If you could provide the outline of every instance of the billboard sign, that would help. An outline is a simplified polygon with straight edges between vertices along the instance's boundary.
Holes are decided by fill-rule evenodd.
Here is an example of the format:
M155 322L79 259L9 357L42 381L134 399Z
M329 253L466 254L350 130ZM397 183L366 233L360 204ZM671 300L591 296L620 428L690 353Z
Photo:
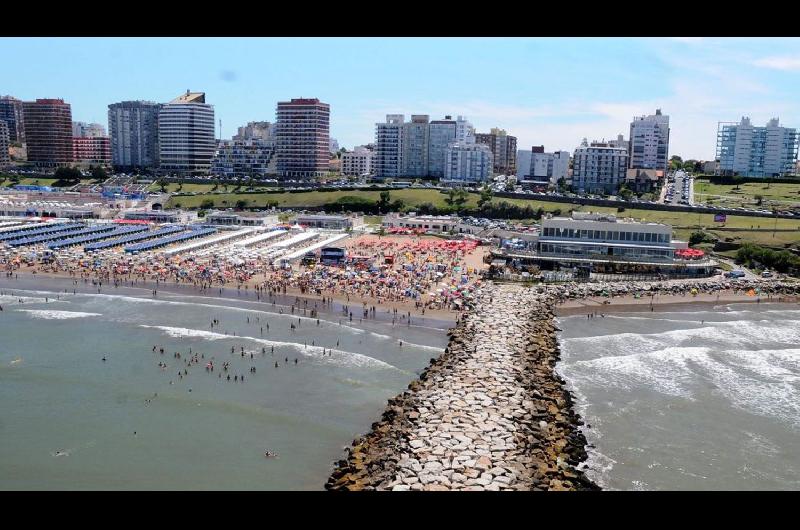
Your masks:
M714 222L722 222L722 223L726 222L727 217L726 214L722 214L718 213L714 215Z

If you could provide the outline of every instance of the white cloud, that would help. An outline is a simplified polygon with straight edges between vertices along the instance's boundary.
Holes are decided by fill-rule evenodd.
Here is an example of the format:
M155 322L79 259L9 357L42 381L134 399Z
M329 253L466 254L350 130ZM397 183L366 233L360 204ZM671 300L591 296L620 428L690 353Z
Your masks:
M793 71L800 70L800 56L772 56L770 57L764 57L753 62L755 65L760 67L788 71Z

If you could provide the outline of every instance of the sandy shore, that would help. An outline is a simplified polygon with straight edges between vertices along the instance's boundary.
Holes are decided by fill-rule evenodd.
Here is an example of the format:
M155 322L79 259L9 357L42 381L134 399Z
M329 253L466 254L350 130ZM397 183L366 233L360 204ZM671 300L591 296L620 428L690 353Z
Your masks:
M348 302L344 297L325 295L334 300L333 304L323 306L319 303L322 297L314 297L301 293L299 289L287 289L287 293L270 298L263 294L259 299L255 290L228 286L203 290L192 284L159 281L157 285L154 281L121 282L118 288L106 282L101 287L69 275L44 272L33 274L31 269L22 268L16 272L16 278L8 278L0 275L0 289L52 290L57 292L96 293L107 294L119 292L130 294L134 296L151 296L154 289L159 293L165 293L192 296L231 301L240 301L263 306L264 311L273 312L280 308L285 310L293 305L299 308L298 314L302 314L303 301L308 301L308 308L312 308L318 303L318 314L345 320L344 307L348 305L353 314L353 322L362 322L361 302L352 299ZM398 315L411 311L411 325L446 330L456 323L457 312L426 310L425 315L401 304L383 303L379 306L375 300L371 305L378 307L374 317L363 320L391 323L393 319L393 308L398 308ZM396 326L407 326L407 321L398 319ZM77 279L78 285L72 284Z
M684 295L658 294L651 296L644 296L637 298L631 295L612 297L590 297L573 300L568 300L555 307L556 316L567 316L594 313L601 314L625 312L639 312L651 310L655 312L667 309L674 310L679 306L684 307L688 310L697 306L707 307L721 304L736 303L799 303L800 299L796 296L774 296L770 295L750 296L744 293L735 293L728 291L717 294L713 293L699 293L695 295L688 294Z

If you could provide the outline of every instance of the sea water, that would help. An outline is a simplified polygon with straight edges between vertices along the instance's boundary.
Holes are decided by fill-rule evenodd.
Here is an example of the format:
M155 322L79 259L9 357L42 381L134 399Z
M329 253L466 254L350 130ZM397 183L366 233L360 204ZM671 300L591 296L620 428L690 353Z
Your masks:
M103 288L102 292L64 293L63 288L17 288L7 280L0 288L0 388L0 489L149 489L322 490L334 462L344 456L343 448L369 429L390 398L403 390L447 344L445 330L399 323L351 320L340 312L320 314L320 321L267 303L158 292L155 298L150 290ZM199 364L185 365L190 351L204 355ZM277 454L277 458L264 458L267 450ZM204 369L213 358L214 372ZM223 371L223 362L231 363L228 372ZM242 374L245 382L232 381Z
M585 315L559 318L562 359L556 368L576 394L578 411L588 425L582 428L590 445L587 475L605 488L623 490L793 490L800 488L800 307L796 304L747 304L681 309L658 308L655 312L627 313L587 319Z

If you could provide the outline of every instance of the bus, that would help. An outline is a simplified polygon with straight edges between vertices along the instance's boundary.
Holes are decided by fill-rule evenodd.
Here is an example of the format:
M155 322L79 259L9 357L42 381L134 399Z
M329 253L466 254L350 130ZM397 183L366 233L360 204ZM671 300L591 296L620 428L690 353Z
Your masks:
M343 248L335 247L323 247L320 252L320 262L325 265L332 264L339 264L345 260L345 251Z

